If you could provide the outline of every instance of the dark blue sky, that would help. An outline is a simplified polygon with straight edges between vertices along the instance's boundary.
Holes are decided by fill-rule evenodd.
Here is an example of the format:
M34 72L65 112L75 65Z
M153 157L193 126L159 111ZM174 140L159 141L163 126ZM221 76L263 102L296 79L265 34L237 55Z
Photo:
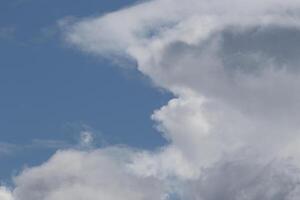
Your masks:
M100 15L136 2L127 0L29 0L1 0L0 5L0 142L13 145L18 149L8 154L0 155L0 180L7 179L25 165L35 165L47 159L56 149L36 147L32 144L32 140L55 140L76 143L76 138L82 129L91 129L99 140L104 140L110 144L124 144L136 147L152 148L165 142L154 128L150 116L154 109L158 108L169 100L170 95L152 87L148 80L133 68L121 68L103 59L84 54L68 47L63 42L56 25L57 21L69 16L82 17L93 15Z

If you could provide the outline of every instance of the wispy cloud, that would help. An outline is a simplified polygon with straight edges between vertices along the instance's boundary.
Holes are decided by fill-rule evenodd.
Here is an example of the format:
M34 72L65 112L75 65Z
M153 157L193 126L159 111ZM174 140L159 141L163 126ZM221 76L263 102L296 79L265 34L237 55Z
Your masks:
M8 155L14 152L18 149L18 146L13 144L2 142L0 142L0 156L3 155Z
M0 39L6 40L7 39L11 39L15 37L16 28L13 26L3 26L5 27L0 27Z
M73 141L68 140L64 140L42 139L33 139L30 143L26 144L17 144L4 142L0 142L0 156L9 156L14 155L20 152L21 151L26 151L34 149L51 149L56 150L61 149L59 150L66 149L80 149L84 150L92 148L94 148L96 144L94 133L90 131L85 130L80 132L77 139Z
M42 148L49 149L64 149L74 147L74 144L72 144L66 141L58 140L54 140L38 139L34 139L31 144L24 146L27 148L31 148L44 149Z

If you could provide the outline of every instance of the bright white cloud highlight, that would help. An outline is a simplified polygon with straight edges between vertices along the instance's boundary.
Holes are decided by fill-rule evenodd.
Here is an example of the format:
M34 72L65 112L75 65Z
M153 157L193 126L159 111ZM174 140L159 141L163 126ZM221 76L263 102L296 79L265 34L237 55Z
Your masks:
M13 200L12 194L11 193L8 189L4 187L0 187L0 199L3 200Z

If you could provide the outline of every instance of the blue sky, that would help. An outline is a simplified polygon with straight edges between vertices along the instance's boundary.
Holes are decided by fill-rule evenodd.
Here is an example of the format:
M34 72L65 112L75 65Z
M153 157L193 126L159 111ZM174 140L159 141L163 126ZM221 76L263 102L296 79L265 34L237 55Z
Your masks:
M121 68L113 64L108 60L97 57L82 54L71 48L63 42L57 26L57 21L69 16L78 17L103 14L134 3L134 1L114 0L109 1L97 0L79 0L75 1L67 0L5 0L0 3L0 102L0 142L11 146L12 152L0 155L0 180L8 179L24 166L36 165L48 159L56 148L43 148L33 143L37 140L53 140L76 144L80 131L88 129L93 131L98 141L104 141L109 144L125 144L135 147L152 148L165 143L160 135L153 127L153 123L150 119L151 113L169 100L170 94L153 88L149 80L139 73L134 67L128 66Z

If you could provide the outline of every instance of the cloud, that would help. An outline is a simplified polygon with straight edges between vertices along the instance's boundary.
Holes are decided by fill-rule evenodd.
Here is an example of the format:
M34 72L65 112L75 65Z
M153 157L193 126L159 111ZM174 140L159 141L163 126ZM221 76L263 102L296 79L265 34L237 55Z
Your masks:
M13 144L8 143L0 142L0 156L3 155L8 155L16 151L17 149L18 151L18 146Z
M31 144L27 145L26 145L22 148L26 148L33 149L31 148L40 149L62 149L71 148L75 146L74 144L71 144L66 141L61 140L57 140L39 139L33 139Z
M131 153L128 149L116 148L108 148L106 149L96 150L87 152L85 151L71 150L59 151L46 163L41 166L25 170L14 180L17 186L14 192L14 199L19 200L27 199L34 200L58 200L69 199L78 200L83 199L90 200L99 199L113 200L117 199L132 200L139 200L143 199L147 200L154 199L158 199L162 193L161 183L153 178L140 178L131 174L126 168L126 164L130 158Z
M23 148L27 148L32 149L32 148L39 149L85 149L92 148L94 144L94 134L92 131L88 131L84 130L86 131L80 131L80 133L78 136L78 141L74 142L70 142L66 140L60 140L40 139L33 139L31 143L32 144L26 145L25 144Z
M94 140L94 137L92 132L88 131L82 131L80 135L80 145L83 147L88 147L92 145Z
M216 200L221 199L226 200L230 200L234 199L239 200L257 200L261 199L268 200L294 200L299 198L299 170L295 168L285 161L274 160L266 165L262 165L252 160L243 159L239 159L223 161L217 163L211 168L206 169L204 178L188 182L184 185L186 189L181 199L199 199Z
M2 186L1 188L0 186L0 199L3 200L13 200L12 194L11 193L7 188Z
M138 69L143 73L151 78L156 85L172 92L178 97L170 101L168 105L156 112L153 117L159 124L160 129L164 131L164 135L184 152L186 147L206 153L207 158L200 156L200 160L217 160L222 153L235 150L242 147L251 146L269 156L272 152L283 148L291 141L297 138L299 125L299 112L294 111L300 109L299 80L299 73L297 67L299 60L295 52L299 43L297 36L299 32L299 2L291 0L284 4L280 1L272 0L262 2L254 1L249 2L229 0L223 1L191 1L187 4L180 1L157 0L139 4L135 6L94 18L88 18L71 25L65 25L66 40L85 51L105 56L110 55L124 55L136 61ZM280 47L274 43L280 43ZM256 139L261 136L261 140Z
M2 26L4 27L0 27L0 39L5 40L14 38L16 30L17 29L13 26Z
M154 111L152 118L168 144L154 151L134 150L129 147L111 147L95 150L71 150L59 151L48 161L42 165L26 170L16 177L13 195L16 200L55 199L97 199L116 200L120 199L143 200L152 199L171 200L175 199L204 200L260 200L296 200L299 195L299 184L300 104L300 83L299 58L300 46L299 1L289 0L284 2L277 0L255 1L230 0L218 1L189 0L184 2L179 0L152 0L101 16L61 23L66 41L83 51L101 56L126 58L135 63L139 71L149 77L156 86L172 92L176 96L164 106ZM82 144L90 144L93 138L88 134L82 134Z

